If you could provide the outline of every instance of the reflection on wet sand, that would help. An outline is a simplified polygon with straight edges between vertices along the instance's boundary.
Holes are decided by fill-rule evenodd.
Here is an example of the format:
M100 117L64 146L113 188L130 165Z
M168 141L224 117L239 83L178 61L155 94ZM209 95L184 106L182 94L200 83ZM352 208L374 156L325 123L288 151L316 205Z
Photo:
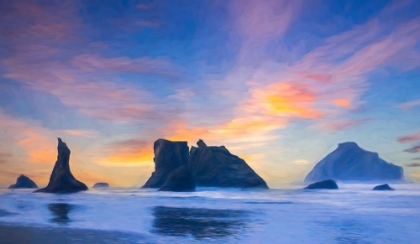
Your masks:
M65 224L71 221L68 215L74 207L75 206L70 204L64 203L54 203L48 205L48 208L50 211L55 217L50 220L51 221L55 223L61 224Z
M243 232L247 227L249 212L241 210L227 210L215 209L193 208L181 208L157 206L152 209L152 213L155 218L153 222L153 232L163 235L180 236L185 236L191 234L195 239L210 238L219 238L239 234Z

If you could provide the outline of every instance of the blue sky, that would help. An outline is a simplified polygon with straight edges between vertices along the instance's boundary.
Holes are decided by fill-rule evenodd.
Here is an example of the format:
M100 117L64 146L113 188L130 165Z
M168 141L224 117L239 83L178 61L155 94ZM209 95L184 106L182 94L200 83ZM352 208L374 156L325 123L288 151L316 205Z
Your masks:
M200 138L210 145L224 145L233 153L243 158L272 186L299 182L316 163L343 141L355 141L365 149L378 152L385 160L403 166L407 177L414 181L420 180L420 43L420 2L407 0L393 1L259 1L255 0L205 1L49 1L0 1L0 121L0 165L0 184L8 185L21 173L29 175L41 184L46 184L56 157L56 136L64 139L72 150L71 166L76 176L89 184L104 180L118 186L141 186L154 169L152 143L159 138L188 141L191 146Z

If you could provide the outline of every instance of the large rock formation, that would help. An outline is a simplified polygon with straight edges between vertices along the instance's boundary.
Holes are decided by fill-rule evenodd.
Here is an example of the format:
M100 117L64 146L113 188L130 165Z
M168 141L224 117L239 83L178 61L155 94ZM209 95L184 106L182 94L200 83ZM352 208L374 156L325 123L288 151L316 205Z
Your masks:
M306 177L304 181L308 183L329 179L344 181L365 181L404 180L404 175L402 167L389 163L379 158L377 153L367 151L361 148L355 142L346 142L339 144L337 149L332 152L319 162L315 166L310 173Z
M218 147L216 146L207 146L201 139L197 143L198 147L192 147L190 153L191 158L189 164L197 186L218 187L252 188L263 188L267 189L268 187L265 181L242 159L232 154L223 146Z
M373 190L384 191L384 190L387 191L391 191L395 189L391 188L388 184L382 184L384 185L379 185L374 187Z
M192 175L188 165L184 165L179 167L170 173L169 174L167 179L163 186L158 190L160 191L173 191L177 192L194 191L195 189L195 183Z
M38 187L34 181L33 181L28 177L22 174L17 178L17 182L14 184L9 186L9 189L24 188L38 188Z
M70 156L70 150L64 142L58 137L58 148L57 146L58 153L57 160L51 175L49 183L45 188L38 190L34 192L59 193L72 193L80 191L88 190L87 186L83 183L75 179L70 170L69 162Z
M94 188L109 188L109 184L104 182L97 182L99 183L95 183L93 187Z
M338 189L338 186L334 180L324 180L322 181L310 184L306 187L303 189Z
M169 178L169 175L174 171L180 167L188 164L189 156L188 147L187 142L173 142L168 140L162 139L158 139L154 144L154 154L155 170L149 179L142 188L161 188L166 182Z

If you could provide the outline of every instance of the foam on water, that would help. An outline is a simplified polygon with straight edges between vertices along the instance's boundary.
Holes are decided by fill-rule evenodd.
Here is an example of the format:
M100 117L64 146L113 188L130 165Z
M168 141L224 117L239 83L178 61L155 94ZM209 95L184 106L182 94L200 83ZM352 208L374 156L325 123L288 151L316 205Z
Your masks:
M148 189L121 189L93 190L75 194L33 194L31 190L0 190L0 209L17 214L1 217L0 221L29 225L64 226L71 228L82 228L134 232L149 236L157 242L166 242L170 241L181 242L276 243L416 243L420 238L418 227L420 223L420 186L415 184L403 184L393 185L397 191L372 191L373 184L340 184L340 190L325 190L275 189L264 191L245 191L230 189L200 188L196 192L186 193L160 192Z

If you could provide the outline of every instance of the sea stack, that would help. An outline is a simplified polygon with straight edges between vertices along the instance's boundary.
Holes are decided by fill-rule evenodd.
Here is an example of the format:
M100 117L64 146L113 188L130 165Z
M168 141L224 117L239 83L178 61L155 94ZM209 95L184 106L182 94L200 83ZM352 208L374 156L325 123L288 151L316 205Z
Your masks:
M12 185L9 186L9 189L26 188L38 188L38 187L34 181L33 181L28 177L22 174L17 179L16 183Z
M192 173L191 172L188 165L184 165L180 167L169 173L167 180L159 190L160 191L168 191L181 192L194 191L195 189L195 184Z
M94 188L109 188L109 184L105 182L97 182L99 183L95 183L93 187Z
M334 180L324 180L319 182L313 183L304 188L305 189L338 189L338 186Z
M34 192L57 193L73 193L81 191L88 190L87 186L83 183L75 179L70 170L69 162L70 156L70 150L64 142L58 137L58 148L57 146L58 153L57 160L53 169L50 179L49 184L44 188L38 190Z
M197 147L192 146L190 153L190 159L189 164L197 186L216 187L248 188L257 188L268 189L266 182L242 159L232 154L223 146L207 146L205 142L200 139L197 143Z
M379 157L378 153L367 151L361 148L354 142L346 142L339 144L337 149L332 152L319 162L315 166L305 178L305 183L310 183L330 179L345 181L404 181L404 175L403 168L383 160Z
M180 141L173 142L168 140L162 139L157 139L154 144L154 154L155 170L151 176L142 188L159 188L163 187L166 182L169 178L170 174L180 167L188 164L189 156L189 149L187 143L188 142ZM172 174L172 181L176 178Z

